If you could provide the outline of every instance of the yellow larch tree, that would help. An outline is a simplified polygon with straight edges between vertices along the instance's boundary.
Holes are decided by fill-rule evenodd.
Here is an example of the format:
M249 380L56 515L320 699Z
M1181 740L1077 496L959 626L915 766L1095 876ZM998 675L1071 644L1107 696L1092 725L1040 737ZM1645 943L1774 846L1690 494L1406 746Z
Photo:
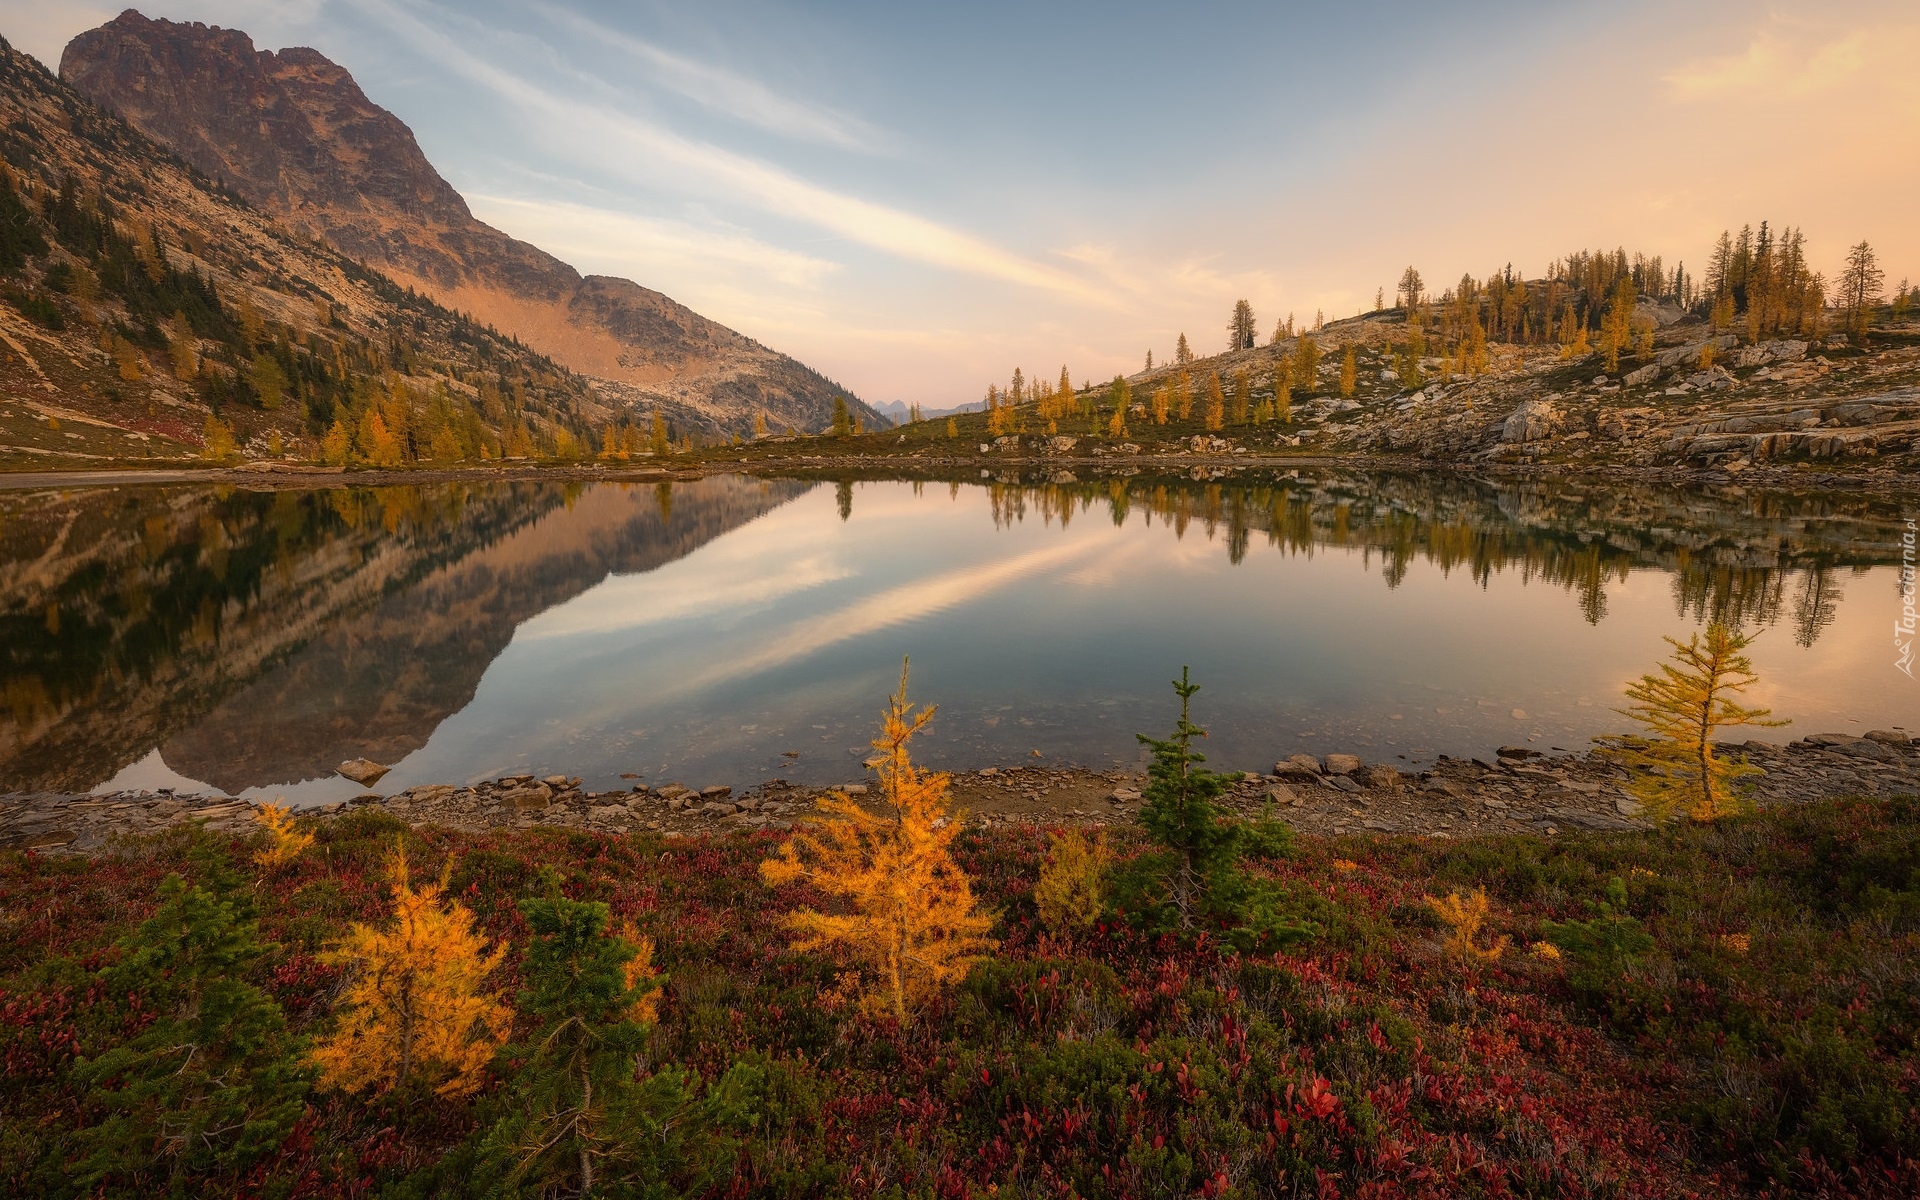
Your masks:
M1081 830L1072 830L1052 837L1049 855L1041 867L1034 889L1034 901L1042 922L1049 931L1063 935L1092 926L1105 908L1106 882L1105 873L1113 857L1102 832L1089 839Z
M210 461L223 462L238 457L238 452L232 428L210 413L203 423L203 440L202 457Z
M310 1052L323 1086L351 1092L401 1089L416 1077L428 1081L441 1096L468 1095L482 1084L485 1068L510 1031L511 1008L484 989L484 982L505 955L504 945L488 948L471 912L457 902L441 902L444 881L413 886L404 855L397 850L392 864L394 917L387 929L355 922L339 946L323 955L324 961L349 967L354 973L339 1003L339 1026Z
M1660 674L1645 674L1625 691L1633 704L1618 711L1645 726L1648 735L1625 737L1621 746L1604 751L1607 756L1637 771L1628 787L1650 818L1661 823L1684 812L1694 822L1709 822L1742 810L1745 803L1740 782L1764 773L1745 760L1722 759L1715 753L1713 741L1717 729L1740 726L1779 726L1787 722L1770 719L1770 709L1743 706L1733 698L1759 681L1745 652L1752 638L1719 623L1711 623L1704 636L1693 634L1687 643L1665 638L1674 649L1673 662L1660 664Z
M268 845L253 856L257 864L270 870L286 866L297 860L315 842L315 835L310 831L298 828L294 823L289 806L266 803L254 815L254 819L265 831L269 837Z
M1509 935L1501 935L1484 948L1477 943L1480 932L1489 914L1489 900L1483 888L1476 887L1470 895L1452 891L1446 898L1423 897L1425 904L1452 931L1444 945L1449 954L1466 960L1495 961L1501 956L1510 941Z
M1357 361L1355 346L1350 343L1345 349L1342 359L1339 386L1340 393L1343 398L1351 398L1354 394L1357 384Z
M844 912L830 913L801 908L787 918L797 952L837 947L855 964L841 985L870 1011L887 1011L904 1025L911 1009L964 975L997 945L988 935L993 919L975 902L969 878L952 856L951 844L961 828L949 809L949 775L923 772L911 762L908 743L932 718L934 707L915 714L907 700L908 668L904 661L899 693L889 698L880 736L874 740L881 812L869 812L841 792L818 801L819 814L760 866L763 879L774 887L803 880L843 903Z
M1223 427L1225 399L1220 379L1216 372L1210 372L1207 388L1207 396L1204 420L1205 428L1210 432L1219 430Z
M1274 372L1274 407L1277 420L1284 424L1292 424L1292 361L1290 355L1282 354L1276 361Z
M621 965L626 985L630 991L644 989L628 1011L629 1019L640 1024L652 1024L657 1020L659 1004L666 978L653 964L655 944L652 938L641 933L630 919L623 922L614 935L634 948L634 954Z

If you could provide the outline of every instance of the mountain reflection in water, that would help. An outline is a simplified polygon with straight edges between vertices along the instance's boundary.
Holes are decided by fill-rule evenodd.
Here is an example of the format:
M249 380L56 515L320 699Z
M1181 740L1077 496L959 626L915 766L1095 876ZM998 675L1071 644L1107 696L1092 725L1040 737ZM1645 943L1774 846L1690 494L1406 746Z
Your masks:
M926 750L942 766L1021 760L1135 762L1133 732L1167 725L1166 679L1191 663L1216 765L1253 769L1288 751L1344 749L1415 762L1522 741L1573 747L1614 728L1621 685L1664 654L1661 638L1718 618L1764 632L1753 651L1765 684L1755 693L1809 732L1917 722L1920 691L1893 667L1889 637L1903 517L1895 504L1856 495L1585 488L1436 476L1329 474L1248 481L1151 479L1039 483L796 482L723 477L676 485L524 483L265 491L180 486L0 493L1 786L16 791L186 777L221 790L329 800L359 790L330 771L359 754L397 765L380 790L523 770L572 772L609 787L624 773L696 783L856 778L875 709L908 653L923 695L943 704Z

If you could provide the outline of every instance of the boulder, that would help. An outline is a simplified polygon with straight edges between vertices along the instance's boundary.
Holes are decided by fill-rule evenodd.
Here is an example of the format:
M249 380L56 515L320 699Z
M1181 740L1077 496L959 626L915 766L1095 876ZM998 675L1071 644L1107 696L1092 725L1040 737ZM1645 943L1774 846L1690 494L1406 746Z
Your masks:
M340 764L336 769L337 773L362 786L370 786L389 773L389 768L364 758L358 758Z
M1704 350L1711 346L1716 353L1736 347L1739 339L1733 334L1724 334L1707 340L1663 351L1656 356L1655 363L1664 367L1697 364Z
M1393 767L1385 765L1376 765L1365 769L1362 777L1367 787L1379 790L1398 790L1402 785L1402 777L1399 771Z
M1684 320L1688 314L1686 310L1669 301L1641 297L1637 300L1632 318L1635 324L1652 323L1658 327L1664 328Z
M1911 744L1914 739L1907 733L1897 730L1870 730L1863 735L1865 739L1884 744L1899 747L1905 747Z
M1623 376L1622 382L1625 386L1632 387L1653 382L1659 379L1663 369L1658 364L1649 364L1633 371Z
M1323 761L1326 774L1338 777L1350 776L1360 771L1364 762L1357 756L1346 754L1328 754Z
M509 790L499 797L501 803L509 807L520 809L539 809L547 807L553 796L552 789L542 782Z
M723 799L730 796L732 791L731 787L726 785L715 785L702 789L699 794L702 798L709 801Z
M1808 342L1797 340L1774 340L1738 350L1733 356L1733 365L1742 368L1762 366L1770 363L1795 361L1804 357L1808 348Z
M1564 417L1558 406L1547 400L1530 400L1522 403L1506 420L1502 428L1501 440L1508 443L1537 441L1549 437L1564 425Z
M1321 765L1318 759L1313 756L1304 754L1294 754L1287 759L1275 764L1274 772L1275 776L1311 776L1316 777L1321 774Z
M1059 453L1071 452L1076 448L1078 439L1066 436L1055 436L1048 440L1047 447L1049 451Z

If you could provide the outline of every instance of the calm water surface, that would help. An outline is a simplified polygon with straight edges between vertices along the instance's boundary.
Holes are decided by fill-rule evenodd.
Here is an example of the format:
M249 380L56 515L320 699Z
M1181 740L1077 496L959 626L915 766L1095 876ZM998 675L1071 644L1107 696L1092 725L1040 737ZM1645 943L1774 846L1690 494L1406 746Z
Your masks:
M1901 509L1865 498L1639 488L1620 491L1407 476L1322 475L1257 482L797 482L723 478L670 486L529 484L266 492L153 487L0 493L0 619L6 711L0 714L0 788L173 787L324 801L358 793L331 768L354 755L396 764L378 791L525 771L582 774L590 786L619 787L623 774L695 784L858 779L878 708L911 654L915 696L941 706L922 751L935 765L1140 762L1136 731L1164 732L1175 712L1168 680L1191 664L1215 766L1262 769L1289 752L1343 750L1415 764L1514 743L1573 748L1625 724L1613 711L1624 684L1713 616L1761 633L1752 654L1764 682L1751 696L1809 732L1920 725L1920 686L1893 668Z

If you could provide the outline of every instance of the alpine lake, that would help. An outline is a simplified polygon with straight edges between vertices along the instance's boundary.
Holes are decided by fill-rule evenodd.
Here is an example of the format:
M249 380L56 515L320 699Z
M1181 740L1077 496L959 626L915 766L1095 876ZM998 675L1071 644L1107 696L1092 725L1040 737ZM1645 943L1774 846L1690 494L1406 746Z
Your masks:
M1623 688L1712 619L1748 630L1759 683L1744 697L1792 723L1761 738L1920 725L1920 686L1896 665L1903 542L1913 505L1868 494L1301 470L1202 480L1179 474L1085 481L1045 473L950 481L713 477L685 483L476 482L387 487L144 485L0 489L0 791L171 789L318 804L364 793L334 767L361 756L393 767L373 790L559 772L611 790L633 780L746 787L777 777L814 786L861 779L880 708L910 656L913 698L940 706L918 756L941 769L1025 763L1138 766L1137 733L1168 733L1179 711L1169 682L1190 667L1210 766L1264 771L1290 753L1348 752L1418 768L1442 755L1491 757L1500 745L1583 750L1595 736L1626 731Z

